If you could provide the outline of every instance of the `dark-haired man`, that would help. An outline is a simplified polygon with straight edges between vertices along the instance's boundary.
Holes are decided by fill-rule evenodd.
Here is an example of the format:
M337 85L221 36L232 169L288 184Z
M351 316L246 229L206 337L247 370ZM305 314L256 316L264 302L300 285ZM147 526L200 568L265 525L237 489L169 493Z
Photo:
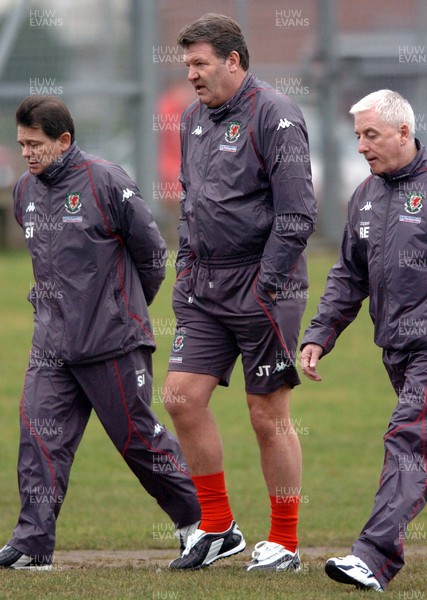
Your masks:
M188 70L188 79L199 98L182 113L181 144L182 153L181 178L183 190L177 275L173 296L177 325L165 386L166 406L171 415L196 487L202 511L202 519L198 529L189 539L183 554L169 565L173 569L197 569L242 551L245 547L245 541L231 510L225 485L221 439L209 406L210 396L217 385L227 385L236 360L241 354L245 378L247 402L260 450L262 468L271 502L271 526L267 541L257 543L247 570L298 570L300 566L297 533L298 509L301 484L301 449L290 416L291 389L299 383L295 362L298 335L307 292L307 275L303 251L313 230L316 210L311 178L307 131L301 111L292 101L249 73L249 53L239 25L228 17L209 13L182 30L178 38Z
M18 468L21 512L11 539L0 551L0 567L19 569L51 569L54 548L56 521L66 494L71 466L93 407L109 436L139 481L171 518L184 540L201 518L198 501L177 441L156 418L150 408L152 388L152 353L155 348L147 307L153 300L164 277L164 266L159 257L165 255L165 243L135 183L119 166L82 152L74 142L74 124L66 105L56 97L30 96L21 103L16 114L18 140L29 171L20 178L14 190L15 217L24 231L26 243L32 257L35 282L29 297L34 307L34 334L21 402L21 433Z

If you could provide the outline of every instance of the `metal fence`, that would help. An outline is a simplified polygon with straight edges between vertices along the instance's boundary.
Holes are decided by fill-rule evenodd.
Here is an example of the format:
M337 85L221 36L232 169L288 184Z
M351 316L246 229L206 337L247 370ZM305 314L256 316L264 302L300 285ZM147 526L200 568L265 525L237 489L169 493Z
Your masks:
M340 238L348 197L367 169L362 159L358 158L348 111L349 105L370 91L383 87L398 89L410 100L416 113L418 138L427 143L427 122L425 104L427 93L427 73L425 35L427 23L427 3L423 0L379 0L373 5L370 0L265 0L261 3L256 0L199 0L196 4L188 0L0 0L0 248L21 243L11 212L11 188L25 166L19 158L14 120L15 107L22 98L32 93L55 94L63 97L75 118L78 144L83 148L120 164L134 177L156 216L173 239L180 188L177 179L179 156L178 139L180 111L192 98L192 90L185 80L186 71L176 40L178 29L202 14L212 11L228 14L240 23L247 39L251 56L251 71L281 91L295 98L306 114L312 145L313 176L319 200L319 232L328 242L337 243Z

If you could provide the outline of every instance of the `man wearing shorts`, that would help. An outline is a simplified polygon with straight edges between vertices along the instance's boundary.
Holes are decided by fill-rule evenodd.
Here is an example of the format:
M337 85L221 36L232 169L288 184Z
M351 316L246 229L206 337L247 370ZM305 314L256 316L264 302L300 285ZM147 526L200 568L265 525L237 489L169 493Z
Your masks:
M164 391L166 407L172 418L196 488L202 511L202 519L196 532L190 536L183 554L169 565L171 569L197 569L242 551L246 544L233 516L225 485L221 439L209 406L210 395L218 384L227 386L236 360L241 354L250 416L260 449L262 468L271 502L271 528L267 540L257 544L247 569L296 570L300 568L297 534L298 509L301 483L301 449L290 416L291 389L299 383L295 362L298 335L307 293L307 276L303 251L314 227L316 208L312 186L306 126L300 110L292 101L249 73L249 54L239 25L224 15L207 14L180 32L178 42L183 49L190 82L199 98L185 110L182 117L181 151L182 215L179 229L180 239L173 303L177 324ZM278 423L282 434L277 436Z

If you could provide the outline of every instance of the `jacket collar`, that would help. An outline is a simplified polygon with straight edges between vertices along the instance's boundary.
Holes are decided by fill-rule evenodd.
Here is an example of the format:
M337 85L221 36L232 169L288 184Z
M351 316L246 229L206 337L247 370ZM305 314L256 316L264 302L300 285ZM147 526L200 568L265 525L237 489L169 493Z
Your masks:
M220 108L210 109L209 119L215 122L221 121L232 109L239 101L241 97L252 84L255 78L248 72L236 94L224 103Z
M73 142L71 146L63 153L39 175L35 177L46 185L53 185L63 178L64 175L73 161L78 152L78 148L76 142Z
M383 174L379 176L387 181L392 181L399 180L411 176L414 172L418 170L423 162L425 162L426 158L425 148L418 139L415 139L415 143L417 148L417 153L413 160L409 164L398 170L390 174Z

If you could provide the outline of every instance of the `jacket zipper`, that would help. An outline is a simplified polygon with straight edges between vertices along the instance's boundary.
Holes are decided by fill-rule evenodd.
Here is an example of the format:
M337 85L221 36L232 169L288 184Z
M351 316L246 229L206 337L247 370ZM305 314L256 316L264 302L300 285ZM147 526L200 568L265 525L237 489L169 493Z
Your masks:
M388 292L386 283L385 270L385 246L387 227L388 222L389 218L390 208L392 202L393 196L393 190L392 188L390 195L388 204L386 210L385 217L383 225L381 255L381 277L383 286L384 294L385 323L386 325L384 329L388 345L389 343L388 324L389 320L388 311L389 308L388 303Z
M200 254L200 236L199 221L197 207L199 203L199 193L206 179L206 176L210 161L211 150L213 142L214 136L215 135L211 135L209 141L208 150L206 156L205 166L202 179L196 194L195 199L195 205L194 209L198 238L199 256ZM208 284L210 288L214 287L213 281L211 279L211 274L209 268L209 280ZM191 303L193 301L193 297L191 295L187 301ZM216 129L217 123L213 122L213 128ZM209 263L209 255L208 257L208 265Z

